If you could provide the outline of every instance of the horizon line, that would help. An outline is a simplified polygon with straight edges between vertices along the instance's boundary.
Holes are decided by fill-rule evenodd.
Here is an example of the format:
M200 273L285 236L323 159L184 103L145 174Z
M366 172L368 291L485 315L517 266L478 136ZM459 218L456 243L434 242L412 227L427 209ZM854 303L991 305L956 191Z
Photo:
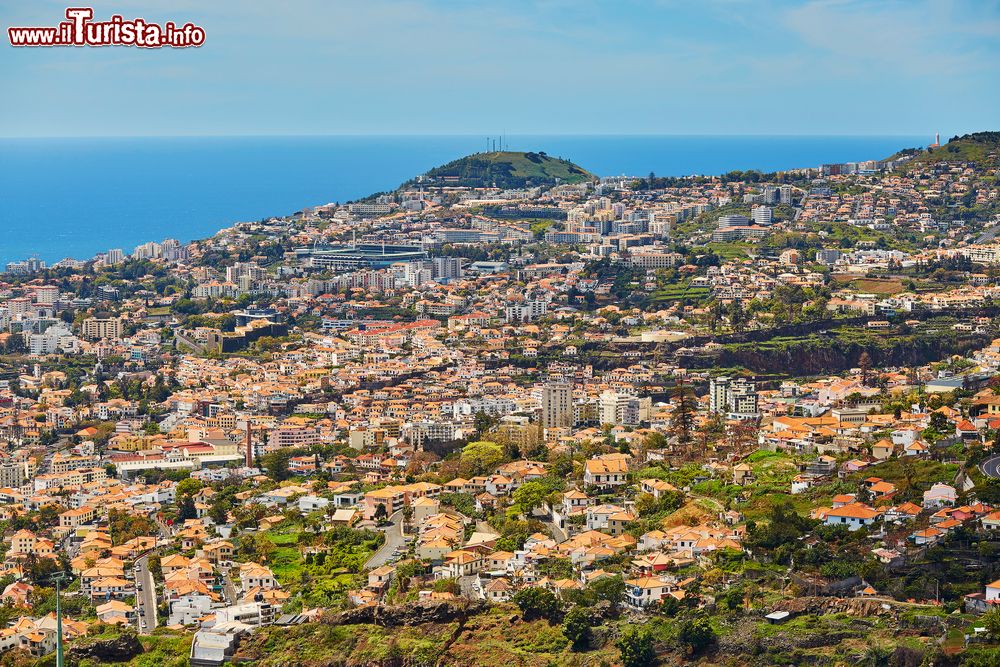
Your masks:
M478 140L495 135L485 133L329 133L307 134L287 133L265 134L161 134L83 135L0 135L0 140L86 139L205 139L224 138L228 139L251 138L474 138ZM812 138L914 138L920 136L932 136L936 133L894 134L868 133L859 134L849 133L691 133L557 133L522 133L518 134L502 133L506 138L529 137L602 138L685 137L697 138L714 137Z

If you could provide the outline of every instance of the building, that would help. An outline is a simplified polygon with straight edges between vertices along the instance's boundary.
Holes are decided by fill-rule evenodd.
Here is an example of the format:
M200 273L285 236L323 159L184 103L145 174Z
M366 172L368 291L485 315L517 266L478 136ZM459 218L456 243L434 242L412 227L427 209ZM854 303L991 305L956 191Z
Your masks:
M739 378L734 379L725 376L710 379L710 410L714 413L724 415L731 419L754 419L759 416L758 403L758 396L755 383Z
M526 322L538 319L546 314L548 305L547 301L537 300L530 300L509 305L505 309L506 322Z
M652 405L650 397L640 398L608 390L599 395L598 404L599 422L603 425L607 424L632 426L636 426L643 422L648 422Z
M123 322L121 318L102 318L92 317L84 320L82 324L82 334L84 338L90 340L113 339L117 339L122 337L123 327Z
M542 401L541 422L543 428L552 428L573 427L572 387L565 383L546 384L542 391Z
M757 206L752 209L751 217L754 225L767 226L772 225L773 215L773 208L766 206Z

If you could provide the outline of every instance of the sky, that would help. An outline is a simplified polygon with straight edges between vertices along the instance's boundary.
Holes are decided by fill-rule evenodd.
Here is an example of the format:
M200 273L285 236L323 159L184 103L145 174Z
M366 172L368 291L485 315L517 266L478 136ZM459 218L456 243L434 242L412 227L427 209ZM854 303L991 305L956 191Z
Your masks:
M204 47L188 49L88 48L12 48L6 38L7 26L50 26L62 20L67 0L0 0L0 91L0 137L65 136L405 134L717 134L926 135L939 130L943 137L979 130L1000 130L1000 0L811 0L535 0L123 0L93 3L96 20L122 16L202 25L207 35Z

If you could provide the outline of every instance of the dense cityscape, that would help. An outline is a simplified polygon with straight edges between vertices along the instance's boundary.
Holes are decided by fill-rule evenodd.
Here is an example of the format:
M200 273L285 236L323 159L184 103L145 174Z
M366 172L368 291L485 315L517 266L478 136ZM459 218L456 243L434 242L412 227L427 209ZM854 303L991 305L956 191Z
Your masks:
M1000 232L1000 133L980 132L855 163L689 177L602 176L546 153L490 151L459 159L364 200L306 208L287 216L240 223L194 243L170 239L47 265L34 257L8 263L0 279L0 665L49 665L58 652L73 664L197 665L652 665L1000 665Z

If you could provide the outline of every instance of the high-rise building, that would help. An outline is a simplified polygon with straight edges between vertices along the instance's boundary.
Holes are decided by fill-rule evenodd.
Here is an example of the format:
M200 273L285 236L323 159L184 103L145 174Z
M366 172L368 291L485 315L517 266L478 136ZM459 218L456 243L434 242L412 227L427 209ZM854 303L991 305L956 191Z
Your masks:
M599 422L603 425L617 425L636 426L643 422L649 421L651 406L651 398L647 397L643 398L608 390L600 395L598 401L598 414Z
M780 198L779 196L780 203L789 205L793 203L793 194L792 185L781 185L779 188Z
M759 416L758 405L758 396L755 383L749 381L743 378L733 378L721 376L710 379L709 395L711 412L725 416L731 419L751 419Z
M54 285L41 285L33 287L36 303L43 305L51 305L55 304L59 296L59 288Z
M761 226L767 226L771 225L773 217L773 211L771 207L765 206L758 206L753 208L752 213L752 219L754 224Z
M719 229L732 227L745 226L749 224L750 220L749 218L743 215L735 214L722 215L718 220L718 225Z
M462 268L461 259L457 257L436 257L432 259L433 273L433 279L440 281L445 281L462 278Z
M572 387L567 383L552 383L544 386L542 390L541 407L541 423L543 428L572 427L574 418L572 399Z
M123 329L123 321L119 318L100 318L92 317L84 320L82 324L82 333L83 337L90 340L111 339L116 339L121 337Z
M121 264L124 260L124 252L120 249L111 249L106 254L105 263L110 266Z

